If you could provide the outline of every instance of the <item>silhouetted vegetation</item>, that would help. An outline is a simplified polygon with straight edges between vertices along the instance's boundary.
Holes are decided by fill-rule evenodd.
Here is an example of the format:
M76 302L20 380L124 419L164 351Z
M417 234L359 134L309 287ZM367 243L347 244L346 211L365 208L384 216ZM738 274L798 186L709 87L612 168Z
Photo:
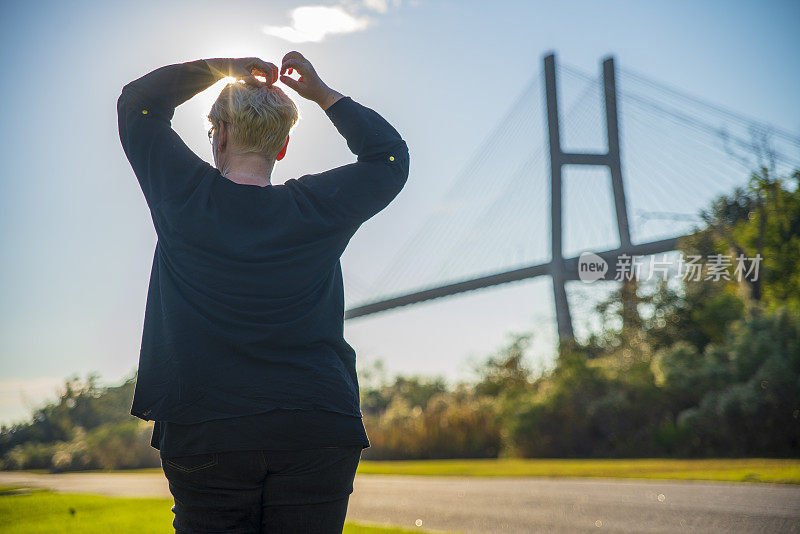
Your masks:
M619 291L596 307L604 326L587 339L564 348L551 369L535 374L526 363L530 334L514 334L507 345L478 366L476 381L448 387L440 377L402 376L373 378L382 368L363 373L362 410L372 446L364 452L364 459L535 457L731 457L754 456L797 457L800 451L800 171L789 180L773 179L764 171L754 175L748 187L716 200L702 215L704 226L679 246L685 255L762 256L758 281L737 281L731 264L729 279L687 279L639 287L639 316L622 322ZM116 388L96 388L94 375L83 382L71 379L57 401L36 411L31 422L0 430L0 454L4 468L78 469L96 467L160 466L157 452L148 446L152 425L129 416L135 375Z
M121 386L101 387L97 385L100 376L92 372L84 381L75 375L67 379L59 394L59 398L34 411L31 422L0 428L0 460L4 469L49 469L53 471L147 467L160 466L158 451L149 446L153 426L130 415L136 375L125 380Z

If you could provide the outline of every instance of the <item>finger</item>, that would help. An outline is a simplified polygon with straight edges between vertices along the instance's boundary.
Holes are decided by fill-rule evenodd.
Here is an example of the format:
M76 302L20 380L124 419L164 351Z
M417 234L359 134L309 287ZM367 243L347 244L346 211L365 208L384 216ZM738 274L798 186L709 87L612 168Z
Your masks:
M267 84L264 84L266 83L260 81L251 74L249 74L241 77L242 80L247 84L254 87L261 87Z
M253 68L250 73L257 78L261 83L268 86L273 84L275 80L273 78L273 71L265 72L258 68ZM261 82L261 78L265 79Z
M270 63L259 58L254 58L253 63L254 66L260 69L265 71L269 70L271 63Z
M270 68L269 73L270 74L269 79L269 84L273 84L278 81L279 75L279 70L277 66L271 63L269 63Z
M280 81L295 91L299 92L300 88L300 82L288 76L280 76Z
M306 59L300 52L296 51L290 51L283 57L282 62L282 63L290 59L298 60L301 61L305 61Z
M304 74L305 70L305 63L299 60L293 59L288 59L283 62L281 69L281 74L288 70L294 69L300 74Z
M297 69L301 68L309 64L306 61L298 59L287 59L282 63L282 67L289 67Z
M261 72L266 79L268 84L271 84L278 80L277 66L272 63L264 61L256 57L256 60L253 66L260 72Z

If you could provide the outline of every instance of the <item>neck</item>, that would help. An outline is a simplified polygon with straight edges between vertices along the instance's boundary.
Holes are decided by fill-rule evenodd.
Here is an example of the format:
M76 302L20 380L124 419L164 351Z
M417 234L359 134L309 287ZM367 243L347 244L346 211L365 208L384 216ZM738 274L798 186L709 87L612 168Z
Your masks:
M253 153L233 154L230 159L222 164L219 170L223 176L230 180L240 184L265 186L270 184L271 173L275 164L275 160L271 160L261 155Z

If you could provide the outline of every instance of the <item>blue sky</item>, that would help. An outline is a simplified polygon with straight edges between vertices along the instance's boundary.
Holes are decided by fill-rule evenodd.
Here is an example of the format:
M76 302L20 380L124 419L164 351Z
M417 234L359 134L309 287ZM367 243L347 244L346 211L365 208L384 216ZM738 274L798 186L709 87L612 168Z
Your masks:
M148 278L156 237L144 199L118 142L115 103L123 84L162 65L209 57L258 56L277 64L289 49L304 52L330 86L383 114L407 140L412 158L409 183L393 204L359 229L343 259L344 278L354 286L375 281L446 194L458 175L539 68L543 53L555 50L559 60L596 74L602 57L613 53L618 65L800 135L800 36L800 6L797 2L581 1L558 2L368 1L324 2L49 2L5 4L0 25L0 55L5 72L0 84L4 112L0 140L2 195L0 329L0 423L22 419L69 375L99 371L105 383L115 383L137 367ZM470 363L503 345L509 331L533 330L537 338L530 359L544 365L552 358L553 324L549 282L535 280L348 322L345 336L356 349L362 366L380 357L391 372L441 374L452 379L467 376ZM301 116L285 160L275 168L273 183L350 162L354 159L321 110L297 98ZM203 118L215 96L213 87L178 109L172 125L201 157L212 162ZM538 228L530 239L543 241Z

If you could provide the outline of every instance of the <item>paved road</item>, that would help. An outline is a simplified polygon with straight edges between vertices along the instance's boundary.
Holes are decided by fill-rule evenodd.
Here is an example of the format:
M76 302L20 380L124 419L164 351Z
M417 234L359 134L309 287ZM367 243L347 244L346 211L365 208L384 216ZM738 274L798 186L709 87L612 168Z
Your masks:
M800 532L800 487L762 484L591 479L499 478L357 475L347 520L402 526L413 529L419 520L422 529L470 533L506 533L539 532L555 533L592 532L669 533L681 531L695 533L762 532L767 533ZM162 474L106 473L77 473L46 475L0 471L0 484L16 484L52 488L57 491L116 495L171 497L166 481Z

